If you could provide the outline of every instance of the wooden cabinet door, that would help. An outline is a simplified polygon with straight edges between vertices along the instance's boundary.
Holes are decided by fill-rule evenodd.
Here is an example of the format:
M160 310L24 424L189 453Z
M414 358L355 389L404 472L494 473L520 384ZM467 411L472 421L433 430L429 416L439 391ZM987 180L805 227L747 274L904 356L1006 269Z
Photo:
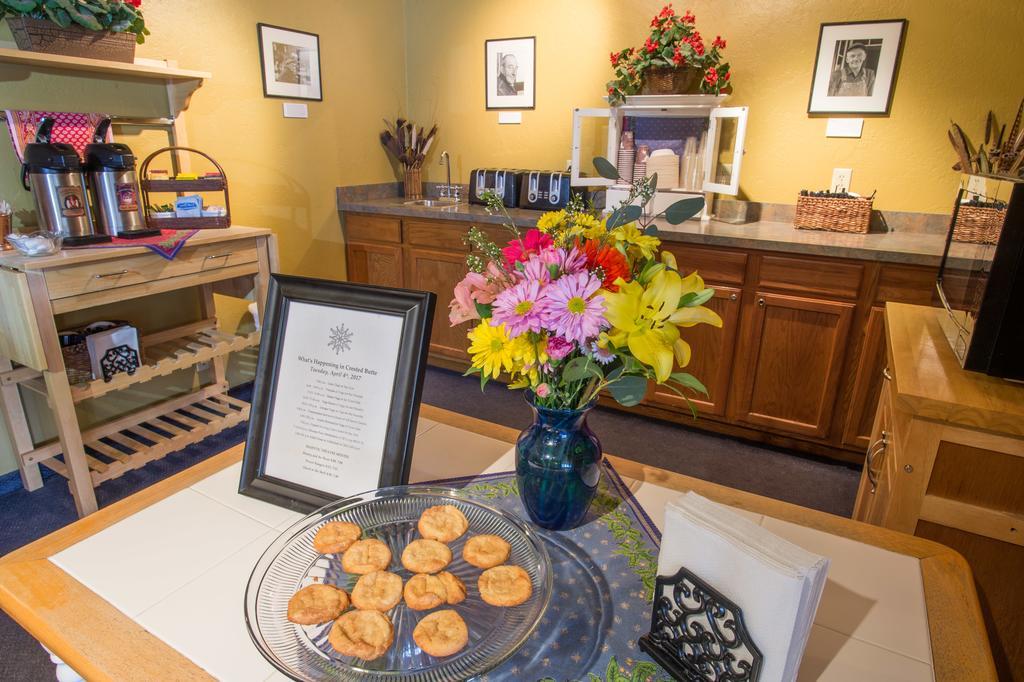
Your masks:
M735 288L715 287L716 295L706 305L720 315L723 321L722 329L703 324L681 330L682 338L691 344L693 354L690 365L684 369L677 368L673 371L686 371L701 381L708 389L710 397L706 398L686 392L701 414L724 416L729 383L732 371L732 362L735 343L739 328L741 290ZM685 400L671 389L656 386L647 399L651 403L675 408L685 413L690 412Z
M431 334L430 352L457 359L468 359L467 349L469 344L466 335L470 328L470 322L453 328L448 321L448 304L453 298L455 285L463 279L468 271L464 253L446 252L411 247L406 251L408 273L407 286L412 289L434 292L437 296L437 304Z
M869 434L869 444L865 449L866 455L852 519L885 527L889 508L893 498L892 482L894 465L896 461L896 446L894 430L892 426L891 405L889 392L883 390L873 420L873 426Z
M878 406L883 380L883 371L886 361L883 307L872 307L865 327L859 356L857 360L851 397L843 431L843 445L852 446L864 451L869 446L873 420Z
M403 274L402 251L401 247L392 245L349 242L346 247L349 281L391 287L403 287Z
M828 434L850 326L855 306L851 303L828 301L756 292L753 304L746 305L744 330L738 355L745 362L737 383L736 417L745 422L800 435L823 438Z

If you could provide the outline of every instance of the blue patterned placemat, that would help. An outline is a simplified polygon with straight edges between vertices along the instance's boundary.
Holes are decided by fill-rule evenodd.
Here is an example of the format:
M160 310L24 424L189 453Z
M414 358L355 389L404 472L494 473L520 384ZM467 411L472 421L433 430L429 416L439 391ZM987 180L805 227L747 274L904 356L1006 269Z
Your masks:
M550 604L534 634L513 657L480 679L487 681L522 680L604 682L635 682L670 679L666 673L636 646L639 636L649 630L661 535L609 462L604 459L599 490L583 524L569 531L539 531L546 543L554 571L553 592ZM520 498L514 472L431 482L462 489L465 493L525 519L529 518Z

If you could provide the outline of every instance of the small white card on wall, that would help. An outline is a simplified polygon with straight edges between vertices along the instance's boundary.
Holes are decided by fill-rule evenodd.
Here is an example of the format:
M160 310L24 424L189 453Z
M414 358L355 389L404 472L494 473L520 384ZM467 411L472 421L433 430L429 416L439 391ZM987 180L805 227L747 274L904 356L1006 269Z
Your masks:
M860 138L862 134L864 118L829 118L827 122L826 137Z
M522 120L522 111L500 111L498 114L498 124L521 124Z

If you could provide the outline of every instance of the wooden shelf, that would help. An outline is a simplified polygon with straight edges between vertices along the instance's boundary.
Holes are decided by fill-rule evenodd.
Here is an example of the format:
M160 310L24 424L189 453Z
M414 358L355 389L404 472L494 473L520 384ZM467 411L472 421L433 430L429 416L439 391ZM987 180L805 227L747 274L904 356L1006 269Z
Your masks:
M223 393L215 393L208 397L201 397L184 405L169 402L164 411L154 414L150 409L142 412L138 421L110 432L99 438L84 439L85 453L90 475L94 486L119 476L246 420L250 411L250 404ZM50 458L39 462L68 479L67 468L61 460Z
M75 57L7 48L0 48L0 63L18 64L35 67L51 68L57 70L83 71L114 76L126 76L166 81L203 80L213 77L209 72L182 69L153 63L136 63L132 64L113 61Z
M244 335L232 335L212 327L143 349L144 363L133 375L119 373L108 382L98 379L71 387L71 393L75 403L94 398L161 376L237 351L259 345L260 331Z
M154 179L145 179L140 182L141 188L153 192L181 193L188 191L224 191L226 184L225 178L202 178L194 180Z

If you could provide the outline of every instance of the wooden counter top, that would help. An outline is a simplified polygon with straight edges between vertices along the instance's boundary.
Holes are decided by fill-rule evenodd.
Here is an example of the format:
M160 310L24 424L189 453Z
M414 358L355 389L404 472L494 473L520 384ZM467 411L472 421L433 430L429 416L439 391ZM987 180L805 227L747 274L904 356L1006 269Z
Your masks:
M885 316L889 369L893 378L896 398L905 410L922 417L1024 437L1024 385L962 369L956 359L940 326L939 316L947 313L942 309L894 303L888 303Z

